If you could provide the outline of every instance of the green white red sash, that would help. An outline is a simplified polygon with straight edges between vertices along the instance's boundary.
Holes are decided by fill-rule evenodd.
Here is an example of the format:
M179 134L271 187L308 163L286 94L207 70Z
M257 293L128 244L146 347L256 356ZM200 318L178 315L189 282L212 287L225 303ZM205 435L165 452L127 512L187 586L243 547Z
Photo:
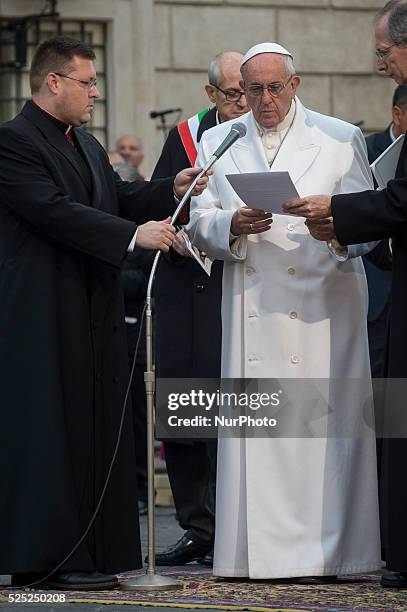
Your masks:
M202 119L210 109L206 108L201 111L201 112L178 124L177 128L185 151L192 168L195 164L197 153L198 143L197 138L199 126ZM180 225L184 225L188 223L189 219L189 203L186 203L179 214L177 222Z
M203 118L210 109L211 108L204 108L201 112L178 124L177 128L183 145L191 166L192 167L194 166L196 161L198 144L197 137L199 126Z

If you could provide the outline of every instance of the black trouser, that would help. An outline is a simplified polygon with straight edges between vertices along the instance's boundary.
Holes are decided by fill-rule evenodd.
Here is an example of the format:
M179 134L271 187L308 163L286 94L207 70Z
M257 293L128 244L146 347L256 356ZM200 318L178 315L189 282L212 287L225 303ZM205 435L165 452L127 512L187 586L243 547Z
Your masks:
M390 306L389 300L379 317L373 321L368 321L367 327L368 331L369 350L371 373L373 379L383 379L385 377L386 365L386 350L388 339L388 326ZM380 525L382 548L382 559L386 559L385 545L386 537L386 521L385 516L386 512L385 505L385 500L387 495L383 486L383 439L380 435L383 425L383 420L382 416L383 410L383 399L380 392L382 388L380 380L375 384L374 380L373 381L375 408L375 418L377 435L376 442L377 467L378 471L379 500L380 518Z
M174 500L178 520L180 525L186 532L186 536L196 542L212 546L214 541L215 523L216 469L217 439L204 441L199 441L188 444L165 442L165 453L167 469Z

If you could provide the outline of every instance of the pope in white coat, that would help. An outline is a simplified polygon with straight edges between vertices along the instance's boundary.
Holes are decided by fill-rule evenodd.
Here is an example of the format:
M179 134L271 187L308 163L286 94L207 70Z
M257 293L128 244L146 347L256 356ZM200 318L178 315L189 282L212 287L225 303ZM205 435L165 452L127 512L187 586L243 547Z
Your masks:
M249 50L242 62L242 83L251 111L238 120L246 125L247 134L235 143L216 164L206 192L192 201L189 231L193 243L213 257L224 261L222 316L222 377L227 378L315 378L368 381L370 375L366 326L367 304L366 281L360 255L370 249L369 245L341 247L312 239L302 218L268 214L245 207L227 180L226 174L288 170L301 197L311 193L344 193L373 188L363 136L356 126L307 110L295 95L300 79L296 74L290 53L275 43L264 43ZM347 384L328 401L344 422L352 423L352 435L337 434L319 438L223 438L219 439L214 575L252 578L320 577L377 570L380 566L380 555L375 440L374 434L363 425L363 393ZM207 131L202 138L197 163L202 167L227 134L233 122L226 122Z

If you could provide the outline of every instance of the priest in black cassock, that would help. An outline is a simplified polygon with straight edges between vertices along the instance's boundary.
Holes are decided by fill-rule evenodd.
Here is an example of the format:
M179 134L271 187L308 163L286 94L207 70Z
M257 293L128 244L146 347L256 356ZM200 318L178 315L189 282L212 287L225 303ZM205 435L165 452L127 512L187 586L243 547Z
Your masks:
M30 71L32 98L16 118L0 126L0 468L0 574L12 574L15 587L42 579L70 553L88 525L101 494L117 440L128 375L123 304L119 270L126 255L135 246L168 251L175 233L168 220L174 206L173 190L180 198L198 171L189 169L172 178L150 182L123 183L110 167L106 153L94 137L78 128L90 118L98 94L94 64L95 54L87 44L68 38L59 37L43 42L37 50ZM84 542L47 582L52 589L100 589L117 587L116 573L141 567L133 430L130 409L126 412L118 454L101 508Z
M407 144L405 139L398 163L395 180L389 182L386 189L379 191L369 191L333 196L312 196L288 203L285 207L289 213L307 217L308 227L315 238L322 240L330 239L335 235L342 245L392 238L393 269L390 322L388 337L386 361L387 376L392 379L407 379L406 347L407 343ZM405 477L407 461L407 438L388 437L383 443L382 477L383 481L384 501L382 532L384 536L382 544L385 550L387 571L382 577L382 586L393 588L407 588L407 489L405 485ZM377 68L400 84L407 84L407 3L391 0L378 12L375 22ZM385 405L386 422L395 416L394 410L397 406L394 400ZM407 398L401 397L399 401L405 402ZM392 381L390 388L397 383ZM399 421L400 426L405 424Z

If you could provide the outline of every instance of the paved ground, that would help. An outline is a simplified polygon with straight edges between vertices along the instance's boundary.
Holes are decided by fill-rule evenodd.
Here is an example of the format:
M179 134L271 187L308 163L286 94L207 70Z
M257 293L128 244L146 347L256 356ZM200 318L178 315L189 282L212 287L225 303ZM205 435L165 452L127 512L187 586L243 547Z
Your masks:
M96 604L32 604L0 603L0 610L3 612L14 612L20 610L36 612L61 612L65 607L67 612L109 612L115 612L114 606L110 606ZM156 546L157 550L161 550L174 542L182 535L182 531L176 522L173 508L157 508L156 517ZM155 610L162 612L175 612L174 608L160 608L129 605L120 605L118 608L120 612L135 612L139 611L148 612ZM145 552L147 545L147 522L146 517L140 517L142 545ZM10 576L0 576L0 585L8 585L10 582ZM207 610L201 610L201 612L214 612ZM178 569L187 569L190 565Z

